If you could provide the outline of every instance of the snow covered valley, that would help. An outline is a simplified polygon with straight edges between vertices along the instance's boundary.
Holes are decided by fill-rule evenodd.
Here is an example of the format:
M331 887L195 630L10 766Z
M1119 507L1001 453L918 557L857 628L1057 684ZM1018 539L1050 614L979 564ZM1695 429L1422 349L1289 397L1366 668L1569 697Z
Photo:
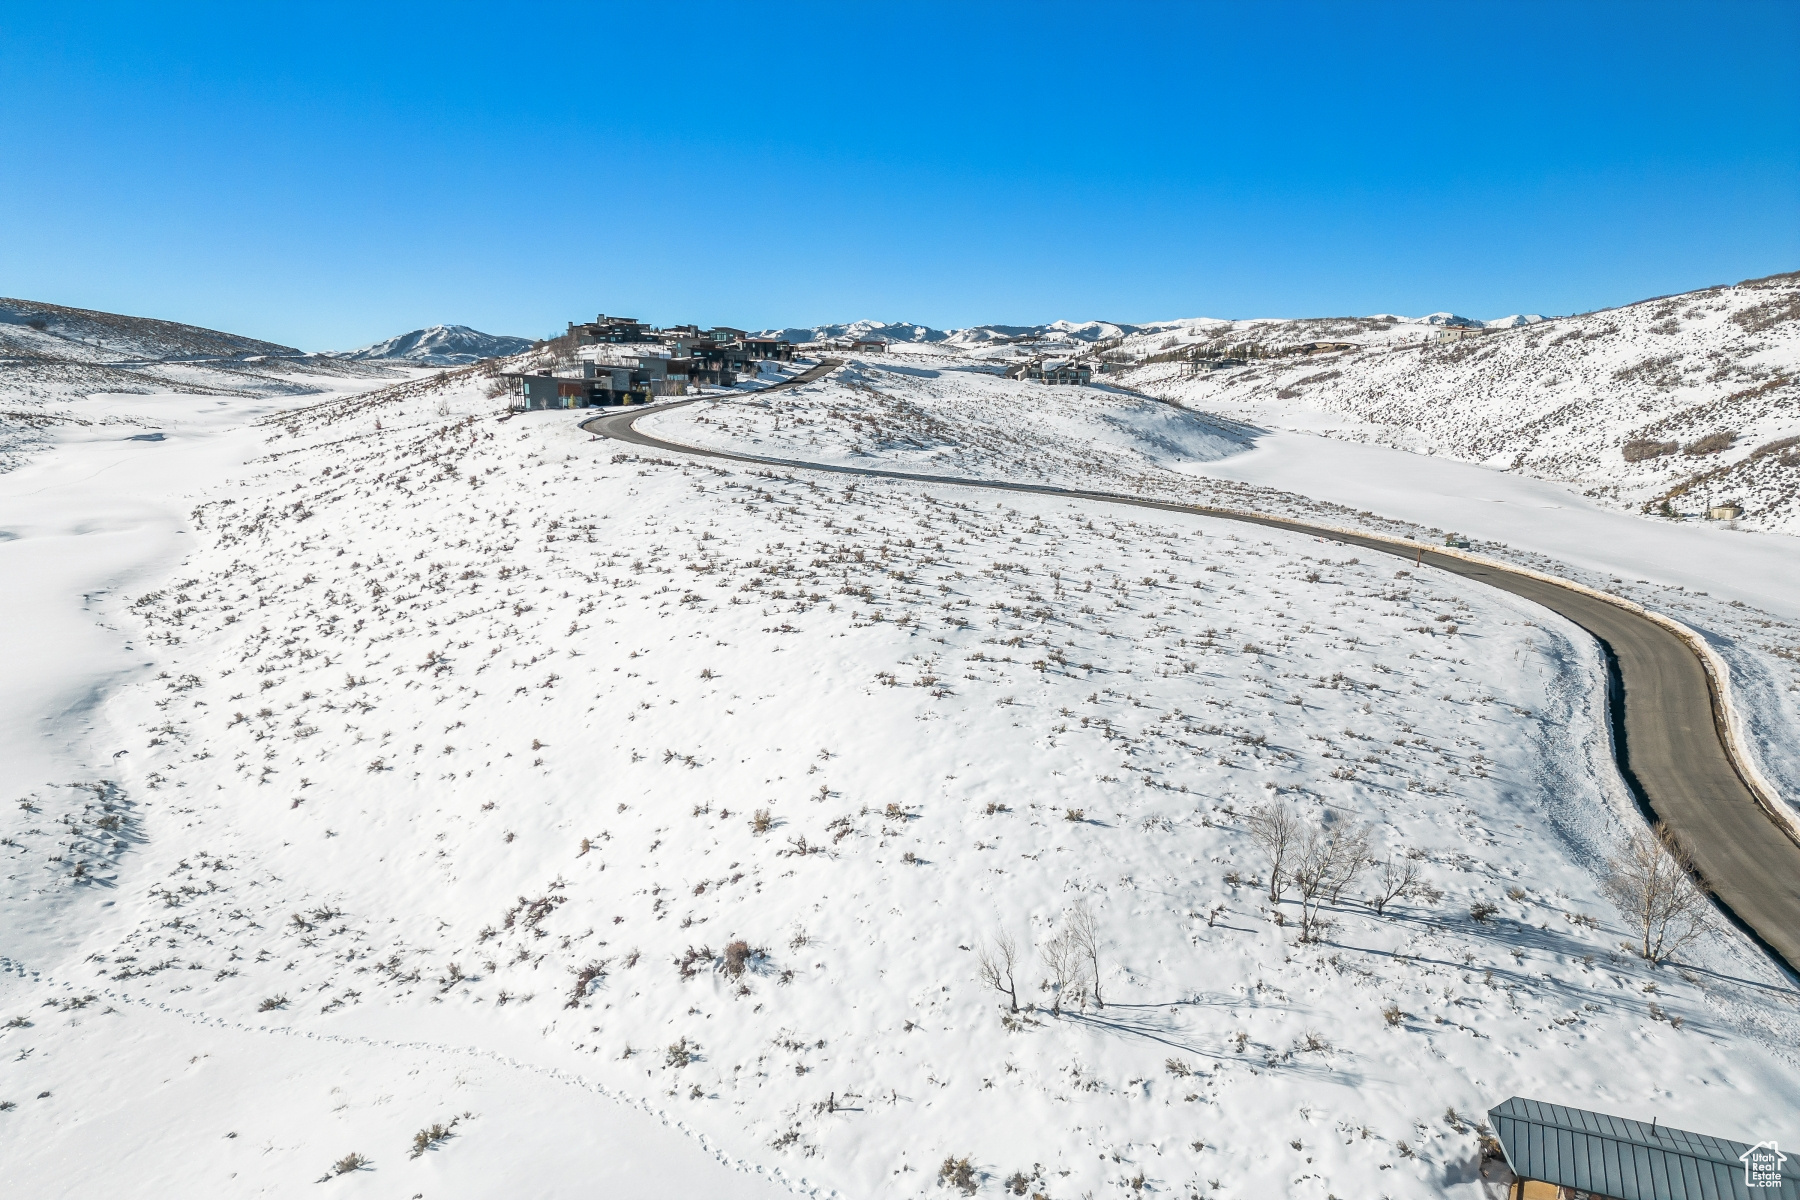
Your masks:
M452 378L240 422L209 466L160 477L193 547L153 550L90 609L136 657L63 748L10 777L0 825L9 972L0 974L0 1182L10 1194L143 1193L371 1195L883 1195L1480 1196L1480 1114L1510 1094L1532 1095L1746 1137L1779 1136L1800 1100L1796 991L1748 942L1721 926L1675 964L1652 967L1619 946L1630 934L1598 877L1638 818L1610 765L1593 644L1545 610L1465 582L1293 535L1060 499L621 453L557 412L498 419L473 382ZM775 397L693 405L646 421L660 435L780 457L1040 481L1358 516L1225 473L1256 431L1115 393L1011 383L920 350ZM1365 834L1378 862L1335 896L1271 896L1246 817L1273 801L1320 829ZM1018 1010L979 976L1001 938L1016 944ZM1092 921L1094 956L1072 962L1068 934ZM1413 884L1386 900L1381 877L1411 870Z
M1115 354L1141 364L1123 374L1132 386L1195 406L1276 427L1313 430L1335 438L1432 454L1576 486L1590 500L1617 510L1701 519L1714 504L1737 503L1746 528L1800 532L1800 411L1794 386L1800 378L1800 273L1791 272L1580 315L1540 320L1439 344L1442 328L1391 316L1329 320L1175 322L1119 340ZM1350 347L1342 351L1253 357L1241 368L1187 372L1173 357L1207 344L1289 351L1307 343Z

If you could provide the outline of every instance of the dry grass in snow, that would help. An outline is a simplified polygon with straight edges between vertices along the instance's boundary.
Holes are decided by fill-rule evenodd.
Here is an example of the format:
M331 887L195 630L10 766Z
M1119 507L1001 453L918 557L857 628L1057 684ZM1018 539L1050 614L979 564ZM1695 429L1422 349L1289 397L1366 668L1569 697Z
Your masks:
M617 454L556 413L493 421L473 376L456 389L291 414L256 486L201 506L202 544L173 583L130 604L161 675L112 703L125 754L109 777L23 795L5 814L8 910L40 920L113 898L67 951L0 996L91 1003L18 1009L35 1024L3 1030L2 1119L44 1172L73 1128L34 1100L57 1057L146 1002L289 1049L306 1033L391 1049L409 1042L529 1061L665 1114L728 1160L813 1193L1086 1195L1117 1187L1177 1195L1477 1195L1480 1112L1514 1092L1767 1136L1800 1099L1794 994L1734 932L1713 928L1682 961L1654 968L1621 947L1631 930L1603 895L1598 871L1637 819L1609 773L1591 646L1542 610L1466 583L1299 537L1071 501ZM505 1155L490 1109L416 1161L406 1140L462 1110L436 1103L365 1146L320 1125L215 1189L299 1192L350 1151L370 1156L330 1186L391 1191L464 1156ZM968 465L1010 461L1049 479L1093 461L1102 487L1162 452L1138 430L1048 457L911 394L858 411L862 437ZM1317 834L1364 842L1372 860L1348 878L1270 890L1270 864L1248 831L1271 804ZM720 436L772 437L776 411L707 416ZM222 1136L169 1129L162 1151L223 1161ZM839 402L823 388L779 413L804 434ZM981 971L1011 941L1017 1008ZM151 1104L151 1065L128 1061L117 1086ZM371 1076L344 1103L373 1104L393 1084Z

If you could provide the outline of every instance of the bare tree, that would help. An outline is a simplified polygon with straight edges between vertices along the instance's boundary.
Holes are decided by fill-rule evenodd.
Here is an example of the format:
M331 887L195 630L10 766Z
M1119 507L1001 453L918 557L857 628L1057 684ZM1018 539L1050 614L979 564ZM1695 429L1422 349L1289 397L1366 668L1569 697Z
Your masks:
M1302 833L1301 821L1285 803L1272 800L1251 810L1245 822L1249 835L1270 861L1269 898L1271 903L1280 903L1281 885L1289 859Z
M984 984L1008 996L1011 1013L1019 1012L1014 977L1018 953L1016 941L1008 934L1002 932L980 947L977 958L979 977Z
M1292 864L1289 873L1302 900L1302 941L1316 941L1323 927L1321 909L1327 901L1334 903L1343 890L1365 867L1369 860L1366 831L1355 823L1332 826L1316 824L1307 827L1292 855Z
M1650 832L1637 832L1623 854L1610 861L1604 889L1639 930L1641 955L1653 963L1663 962L1697 939L1709 926L1709 901L1693 883L1694 860L1666 826L1660 823Z
M1085 958L1091 979L1092 995L1097 1008L1104 1008L1100 984L1100 968L1099 953L1101 942L1094 915L1084 900L1075 906L1069 917L1068 934L1077 952Z
M1333 906L1338 905L1342 893L1366 870L1374 864L1374 858L1368 842L1368 829L1364 826L1358 825L1343 831L1344 845L1335 870L1330 881L1330 901Z
M1086 960L1070 931L1065 930L1040 947L1040 954L1050 974L1052 987L1052 1015L1060 1015L1063 1002L1081 992L1085 981L1084 977Z
M1415 861L1402 855L1398 861L1391 855L1384 860L1380 873L1375 878L1375 893L1367 899L1378 915L1383 915L1386 905L1407 895L1419 881L1419 871Z

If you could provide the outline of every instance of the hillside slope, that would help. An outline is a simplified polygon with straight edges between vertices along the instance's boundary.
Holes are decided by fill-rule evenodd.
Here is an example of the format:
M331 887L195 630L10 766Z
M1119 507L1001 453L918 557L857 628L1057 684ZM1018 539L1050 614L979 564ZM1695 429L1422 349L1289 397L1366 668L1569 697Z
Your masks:
M1142 364L1121 377L1129 385L1185 404L1261 422L1470 461L1577 485L1590 497L1630 510L1700 514L1710 505L1735 500L1750 528L1800 534L1800 274L1787 274L1648 301L1617 309L1499 329L1454 344L1433 344L1419 323L1384 317L1272 322L1198 322L1178 335L1139 335L1117 349ZM1354 351L1250 359L1248 366L1184 374L1182 364L1165 359L1202 344L1277 350L1326 339L1356 343Z
M306 354L292 347L186 324L0 297L0 471L16 463L21 450L39 440L45 428L74 419L64 402L101 393L151 394L174 393L248 398L305 395L344 380L377 380L398 374L389 367Z
M492 1075L530 1069L652 1109L732 1162L812 1195L1088 1194L1480 1196L1479 1111L1508 1093L1544 1094L1766 1137L1800 1101L1800 1026L1770 967L1730 929L1714 930L1683 969L1649 967L1616 948L1626 931L1595 874L1635 816L1609 771L1596 651L1541 609L1433 573L1362 561L1307 538L1173 514L1123 514L1067 500L642 458L592 440L563 412L496 419L474 371L281 415L261 475L199 505L193 554L167 586L104 605L151 661L144 686L114 699L92 777L28 789L2 810L3 918L33 972L1 979L0 1099L13 1102L7 1183L37 1195L79 1171L99 1191L178 1171L190 1196L302 1195L351 1150L372 1161L333 1180L334 1195L474 1195L504 1167L521 1194L582 1195L559 1155L521 1155ZM961 451L952 383L969 383L970 407L1073 441L1086 423L1103 479L1232 449L1228 427L1116 399L1118 423L1066 409L1071 394L895 363L796 389L791 423L749 400L682 409L707 436L814 440L838 455L948 453L947 465L1016 462L1047 474L1079 470L1081 456L987 436ZM1291 889L1274 900L1244 817L1271 798L1317 829L1365 827L1378 859L1419 875L1391 904L1370 901L1379 866L1305 917ZM1018 944L1018 1010L980 978L978 952L1005 936ZM160 1056L111 1054L116 1035L173 1016ZM204 1060L230 1032L242 1056L267 1039L272 1071ZM468 1112L451 1139L412 1158L407 1131ZM532 1110L579 1147L592 1107ZM170 1103L228 1079L236 1108ZM1071 958L1067 932L1092 918L1096 956ZM115 1153L80 1153L103 1116Z

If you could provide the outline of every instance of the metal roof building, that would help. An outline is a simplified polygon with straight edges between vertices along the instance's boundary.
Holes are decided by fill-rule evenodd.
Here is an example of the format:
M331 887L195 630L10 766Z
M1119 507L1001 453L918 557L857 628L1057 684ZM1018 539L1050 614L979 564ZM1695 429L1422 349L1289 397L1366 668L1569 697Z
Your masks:
M1753 1146L1729 1140L1514 1096L1488 1112L1490 1124L1514 1173L1522 1179L1571 1190L1555 1194L1585 1193L1610 1200L1800 1200L1800 1155L1781 1155L1772 1142ZM1752 1186L1752 1166L1763 1186ZM1533 1195L1528 1183L1520 1192Z

